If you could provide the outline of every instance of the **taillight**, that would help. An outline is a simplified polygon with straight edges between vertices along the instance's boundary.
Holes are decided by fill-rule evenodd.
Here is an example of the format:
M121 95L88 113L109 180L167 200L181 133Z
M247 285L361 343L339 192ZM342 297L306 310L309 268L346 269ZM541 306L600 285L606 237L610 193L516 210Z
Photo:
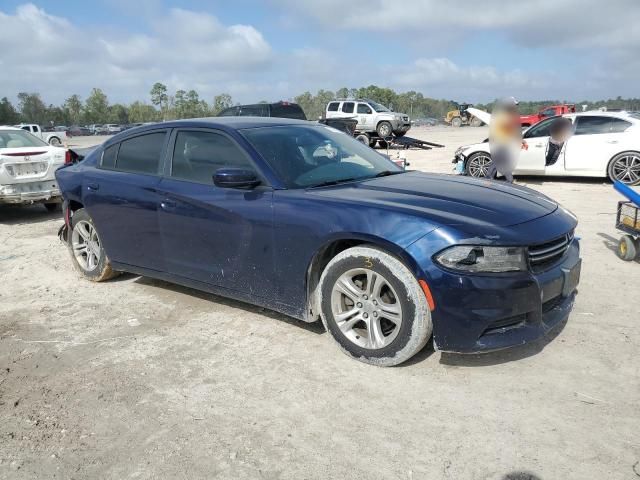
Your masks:
M71 152L68 149L65 153L65 165L67 164L71 164L72 162Z

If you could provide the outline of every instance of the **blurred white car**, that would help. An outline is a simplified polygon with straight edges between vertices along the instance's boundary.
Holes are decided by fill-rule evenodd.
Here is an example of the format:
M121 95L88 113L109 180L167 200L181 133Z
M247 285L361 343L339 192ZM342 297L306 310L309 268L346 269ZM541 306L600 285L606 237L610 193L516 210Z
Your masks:
M640 185L640 114L623 112L582 112L562 115L573 123L573 134L564 144L556 163L545 167L545 160L549 142L549 129L556 117L548 118L525 130L523 136L528 146L527 151L522 149L515 174L528 175L598 177L608 177L612 180L618 180L629 185ZM454 162L459 173L477 177L486 177L491 158L489 141L461 147L455 153Z
M121 126L117 124L106 124L104 126L108 134L112 134L119 133L123 130Z
M48 210L53 211L57 209L62 200L60 191L54 175L56 169L71 161L71 153L64 148L52 146L39 138L20 128L5 126L0 126L0 204L20 204L43 203Z

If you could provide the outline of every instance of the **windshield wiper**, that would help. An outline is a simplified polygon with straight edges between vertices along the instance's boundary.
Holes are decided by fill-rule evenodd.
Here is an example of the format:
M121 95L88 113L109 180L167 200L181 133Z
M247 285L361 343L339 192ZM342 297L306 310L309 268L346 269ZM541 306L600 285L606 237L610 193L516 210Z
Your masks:
M313 188L329 186L336 185L362 179L361 177L355 178L357 177L351 177L353 178L348 178L336 180L332 180L319 183L308 186L307 188Z
M376 178L393 175L397 174L406 173L406 171L405 170L397 171L384 170L369 178Z

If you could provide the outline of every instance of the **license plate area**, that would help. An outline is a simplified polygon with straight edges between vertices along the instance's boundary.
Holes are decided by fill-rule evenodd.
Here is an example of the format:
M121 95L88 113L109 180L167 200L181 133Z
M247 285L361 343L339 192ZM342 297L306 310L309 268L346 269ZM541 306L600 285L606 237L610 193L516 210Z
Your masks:
M564 282L562 294L565 298L570 295L577 289L579 283L581 271L581 259L570 269L564 269L563 267Z
M14 178L23 178L42 175L47 172L48 166L48 162L29 162L27 163L23 163L5 164L5 168L8 174Z

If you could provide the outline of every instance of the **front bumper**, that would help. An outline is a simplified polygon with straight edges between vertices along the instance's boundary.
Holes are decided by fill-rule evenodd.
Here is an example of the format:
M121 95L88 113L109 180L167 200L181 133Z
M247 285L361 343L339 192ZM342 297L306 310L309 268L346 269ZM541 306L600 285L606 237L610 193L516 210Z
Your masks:
M574 239L562 260L551 268L541 273L524 272L520 274L491 276L463 275L443 271L437 285L432 285L436 301L436 309L433 313L434 341L437 350L460 353L476 353L497 350L527 343L542 338L566 321L572 309L579 280L581 262L578 239Z
M410 130L411 126L411 125L410 121L409 123L400 122L398 123L393 125L393 132L397 134L398 133L405 133Z
M9 185L4 185L0 186L0 204L27 204L39 202L62 202L61 192L55 180L44 181L28 183L20 183Z

